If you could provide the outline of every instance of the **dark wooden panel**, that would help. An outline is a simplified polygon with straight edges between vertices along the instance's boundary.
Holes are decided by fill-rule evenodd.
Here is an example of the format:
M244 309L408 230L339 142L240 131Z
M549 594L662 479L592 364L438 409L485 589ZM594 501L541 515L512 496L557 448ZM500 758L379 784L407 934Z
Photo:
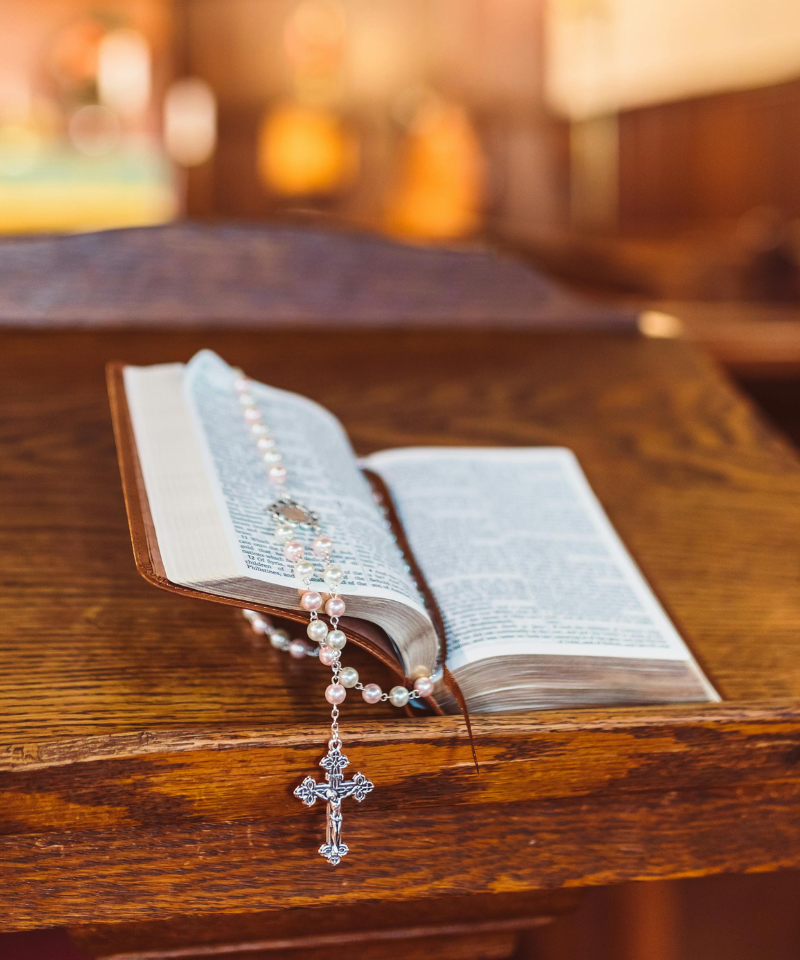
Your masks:
M738 218L760 204L773 207L788 219L800 216L800 172L796 160L800 134L800 80L769 87L731 92L626 111L620 115L620 222L623 230L670 230Z

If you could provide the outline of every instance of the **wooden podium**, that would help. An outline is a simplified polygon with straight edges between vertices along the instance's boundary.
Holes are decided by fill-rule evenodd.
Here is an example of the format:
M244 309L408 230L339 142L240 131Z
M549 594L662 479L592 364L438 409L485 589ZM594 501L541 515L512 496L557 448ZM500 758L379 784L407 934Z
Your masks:
M686 343L616 335L484 331L5 331L0 335L2 603L0 626L0 929L68 926L75 941L93 956L229 956L301 947L310 958L348 942L365 958L393 949L439 957L508 956L517 931L571 907L583 887L624 881L800 866L800 461L700 353ZM295 784L317 766L325 736L324 676L315 662L295 662L255 643L241 616L214 603L171 596L148 585L134 572L102 371L107 360L144 363L185 359L205 345L262 380L312 395L342 418L359 452L409 444L564 444L574 449L599 497L723 696L721 705L546 712L473 718L482 772L475 773L461 717L400 718L383 707L348 701L344 730L349 758L377 788L345 821L352 854L335 870L316 854L324 815L291 797Z

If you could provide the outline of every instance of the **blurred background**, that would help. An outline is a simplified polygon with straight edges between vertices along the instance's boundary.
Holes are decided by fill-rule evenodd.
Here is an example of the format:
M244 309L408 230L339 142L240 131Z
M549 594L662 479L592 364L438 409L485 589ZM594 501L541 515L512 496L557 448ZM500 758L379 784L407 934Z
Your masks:
M800 299L800 16L793 0L258 0L0 0L0 232L71 231L159 223L182 216L231 219L325 218L424 243L483 238L513 245L573 282L614 292L675 300L797 303Z

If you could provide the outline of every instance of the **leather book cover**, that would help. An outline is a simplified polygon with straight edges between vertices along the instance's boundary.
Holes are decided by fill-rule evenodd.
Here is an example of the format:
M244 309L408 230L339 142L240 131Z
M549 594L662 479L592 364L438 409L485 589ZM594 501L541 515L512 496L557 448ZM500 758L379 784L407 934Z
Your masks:
M243 601L194 589L171 582L168 578L161 558L140 464L126 396L123 375L124 363L114 362L108 364L106 370L111 413L123 490L136 568L149 583L176 594L258 611L268 615L296 621L305 624L308 615L299 608L294 610ZM401 679L406 679L393 643L381 628L363 620L344 617L340 624L349 640L371 653L387 666ZM384 487L382 494L389 510L393 512L390 497ZM393 516L393 526L397 518Z

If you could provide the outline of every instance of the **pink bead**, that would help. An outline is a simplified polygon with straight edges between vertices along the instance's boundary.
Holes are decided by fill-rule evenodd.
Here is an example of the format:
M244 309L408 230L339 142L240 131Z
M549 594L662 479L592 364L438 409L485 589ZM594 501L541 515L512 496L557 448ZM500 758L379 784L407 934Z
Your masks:
M289 650L290 656L296 659L302 659L308 654L308 648L302 640L294 640L290 642Z
M250 383L249 379L243 376L235 378L234 385L234 389L238 392L245 392L250 388Z
M331 666L340 656L340 652L325 646L321 646L319 653L319 658L320 662L327 666Z
M332 683L326 688L325 697L328 702L334 705L342 703L346 697L346 689L340 683Z
M275 446L275 440L272 438L267 436L263 436L258 439L257 444L258 450L265 451L273 449Z
M362 694L363 699L368 703L372 704L380 702L382 695L382 690L378 684L370 683L365 685Z
M257 408L252 407L245 409L244 414L246 420L250 422L255 422L261 420L261 413Z
M332 617L341 617L345 611L345 602L339 597L331 597L327 602L325 606L325 610L328 615Z
M433 693L434 687L434 683L430 677L421 677L414 681L414 689L423 697L428 697Z
M298 540L294 540L287 543L284 547L284 556L290 561L295 562L299 560L303 557L304 549L302 544Z
M318 610L322 604L322 596L316 591L309 590L305 592L300 599L300 603L303 609L309 611Z
M270 467L268 474L271 480L280 483L285 481L287 473L286 468L280 464Z
M312 551L314 555L320 558L326 558L332 549L333 544L332 540L326 536L320 536L315 539L312 545Z

